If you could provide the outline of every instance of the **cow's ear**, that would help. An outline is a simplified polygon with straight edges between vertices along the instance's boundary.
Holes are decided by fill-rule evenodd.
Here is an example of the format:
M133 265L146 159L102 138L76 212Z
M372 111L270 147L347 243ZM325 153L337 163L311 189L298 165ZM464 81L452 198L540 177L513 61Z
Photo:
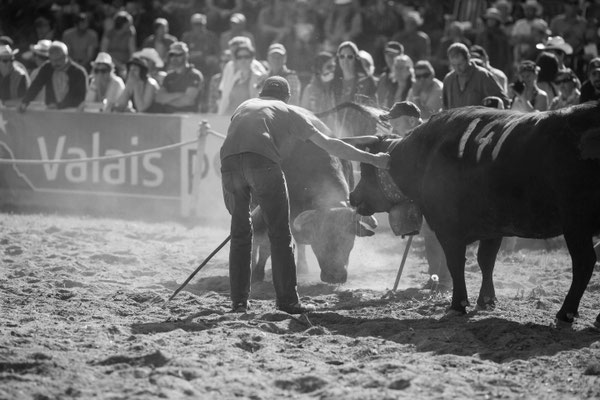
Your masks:
M298 243L305 244L311 244L311 240L313 236L316 222L315 220L316 216L316 210L306 210L297 216L294 220L292 226L294 230L294 237Z
M372 146L380 141L379 137L372 135L367 136L361 136L341 138L341 140L355 147L360 148L364 148L368 146Z
M351 228L355 234L359 237L365 237L372 236L375 234L374 230L378 225L376 218L373 216L361 216L357 215L352 225L351 223Z

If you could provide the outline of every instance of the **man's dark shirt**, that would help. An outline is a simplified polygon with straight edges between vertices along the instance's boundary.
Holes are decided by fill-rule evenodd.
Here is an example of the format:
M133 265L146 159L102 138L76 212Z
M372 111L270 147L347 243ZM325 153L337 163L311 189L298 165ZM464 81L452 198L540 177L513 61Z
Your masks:
M600 100L600 91L596 91L595 89L589 80L586 80L581 87L579 103L581 104L586 102L589 101L596 100Z
M234 155L248 152L258 154L270 159L276 163L280 163L289 156L298 140L305 141L318 131L314 125L304 116L300 113L300 109L291 107L281 101L266 97L249 99L240 105L233 114L226 138L221 149L221 159Z
M28 85L28 79L26 73L22 71L17 68L13 68L13 70L6 76L0 75L0 100L2 101L15 100L23 97L27 91Z
M58 109L71 108L78 107L85 99L87 88L87 74L84 68L72 61L69 62L66 71L69 86L68 91L65 97L61 102L57 102L55 94L52 80L54 69L48 60L47 62L42 65L38 74L31 84L22 101L26 104L30 103L37 95L42 88L45 88L45 105L56 104Z
M165 78L162 85L168 93L184 93L190 87L194 87L202 91L204 78L201 72L192 66L187 66L181 74L174 71L170 71ZM167 105L168 111L175 112L195 112L198 108L198 102L201 97L200 92L195 100L194 105L179 108Z

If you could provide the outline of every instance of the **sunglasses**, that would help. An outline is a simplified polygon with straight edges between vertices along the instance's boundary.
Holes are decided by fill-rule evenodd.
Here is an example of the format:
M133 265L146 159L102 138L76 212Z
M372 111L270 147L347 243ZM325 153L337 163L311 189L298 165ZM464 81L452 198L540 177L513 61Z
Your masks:
M239 55L236 55L235 58L238 59L251 59L252 57L252 55L248 54L243 54Z
M415 78L418 79L426 79L430 77L432 75L429 73L425 73L427 74L415 74Z
M14 60L10 59L0 59L0 62L5 63L7 64L12 62Z
M94 73L102 74L107 73L111 72L110 71L110 69L102 68L96 68L95 70L94 68Z
M338 57L340 59L346 59L351 60L355 59L355 55L353 54L349 54L343 55L345 54L339 54Z

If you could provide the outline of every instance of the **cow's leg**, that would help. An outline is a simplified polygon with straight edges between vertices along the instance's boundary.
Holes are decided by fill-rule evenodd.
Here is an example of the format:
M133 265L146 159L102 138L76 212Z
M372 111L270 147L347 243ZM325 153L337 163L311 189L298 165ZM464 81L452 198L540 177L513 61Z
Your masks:
M453 283L453 292L450 310L456 311L463 314L466 313L466 307L469 305L464 273L465 263L466 244L454 235L452 233L448 234L438 234L438 238L446 256L447 265L451 275Z
M593 245L592 236L575 228L570 230L565 230L564 235L567 246L572 259L572 282L569 290L561 308L556 315L557 320L562 322L571 323L578 314L578 309L580 301L592 275L594 266L596 261L596 256ZM599 315L596 322L600 321Z
M297 253L297 273L302 274L307 274L308 272L308 265L306 251L307 246L304 244L298 244L296 245Z
M264 232L259 235L255 235L253 243L252 273L252 282L260 282L264 281L265 273L265 268L267 260L271 256L271 252L270 243L266 234Z
M482 274L482 282L479 295L477 302L477 305L482 308L492 308L495 306L496 298L493 280L493 272L497 255L502 243L502 237L498 238L481 240L478 249L477 258Z

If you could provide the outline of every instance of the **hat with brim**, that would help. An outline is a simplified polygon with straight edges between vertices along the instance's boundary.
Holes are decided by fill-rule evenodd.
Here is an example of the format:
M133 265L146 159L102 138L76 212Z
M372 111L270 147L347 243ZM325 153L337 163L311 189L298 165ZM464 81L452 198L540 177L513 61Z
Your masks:
M11 56L11 57L17 54L19 51L20 50L16 49L13 50L10 45L0 45L0 57L5 56Z
M168 53L170 55L174 54L176 55L185 54L189 53L189 49L186 43L184 42L178 41L180 42L174 42L174 43L170 45Z
M149 69L149 67L147 61L140 57L132 57L126 64L128 68L132 66L133 65L137 66L141 69L146 71L146 73Z
M35 54L45 57L49 57L49 49L51 45L52 41L45 39L39 41L35 44L30 46L31 51Z
M133 54L133 57L140 57L150 61L155 65L155 67L160 69L164 67L164 63L160 56L159 55L156 49L147 47Z
M284 55L286 54L286 50L284 46L282 44L278 43L274 43L270 45L268 49L268 54L276 53L279 54Z
M543 43L538 43L535 47L539 50L557 50L561 51L566 54L569 55L573 53L573 49L571 45L566 42L561 36L552 36L554 37L549 37L545 44Z
M391 108L388 113L379 116L381 120L387 121L405 116L413 117L417 118L421 118L421 113L419 109L413 102L408 101L396 102Z
M391 41L387 42L384 48L384 52L387 53L396 54L394 55L399 55L404 53L404 47L400 42L394 41Z
M108 53L104 52L99 52L96 58L91 64L94 67L99 64L104 64L109 66L114 67L114 63L111 56Z
M483 17L485 20L490 19L495 20L501 23L503 22L503 18L501 12L496 8L491 7L487 9Z
M259 95L261 97L272 97L284 101L288 101L290 97L290 89L289 84L285 78L278 76L273 76L266 79L264 83L263 87Z

